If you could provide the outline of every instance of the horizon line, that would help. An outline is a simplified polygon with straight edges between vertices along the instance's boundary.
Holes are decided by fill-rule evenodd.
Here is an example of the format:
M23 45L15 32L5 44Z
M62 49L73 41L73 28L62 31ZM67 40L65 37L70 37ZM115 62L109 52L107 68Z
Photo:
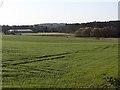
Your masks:
M50 22L42 23L30 24L11 24L13 25L8 24L4 24L0 25L1 26L5 25L6 27L6 25L11 26L23 26L32 25L45 24L80 24L85 23L98 22L105 22L116 21L120 21L120 20L111 20L99 21L95 20L95 21L81 22L82 23L78 22L69 22L71 23L67 22Z

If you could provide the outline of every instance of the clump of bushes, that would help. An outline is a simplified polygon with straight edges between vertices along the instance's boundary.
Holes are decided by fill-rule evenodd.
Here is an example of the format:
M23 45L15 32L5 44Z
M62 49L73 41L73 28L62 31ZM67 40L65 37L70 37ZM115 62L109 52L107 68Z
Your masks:
M82 28L78 29L75 33L76 38L77 37L81 37L82 35L81 34L84 29Z
M103 28L95 28L87 27L85 28L81 28L77 30L76 29L75 36L78 37L98 37L96 38L102 37L106 38L107 37L118 37L118 29L116 28L105 27Z

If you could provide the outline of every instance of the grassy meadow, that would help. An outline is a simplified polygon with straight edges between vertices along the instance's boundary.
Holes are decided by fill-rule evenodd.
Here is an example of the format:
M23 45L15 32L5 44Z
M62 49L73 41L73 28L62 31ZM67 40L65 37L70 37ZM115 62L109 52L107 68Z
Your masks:
M3 83L2 87L5 88L78 88L85 87L83 88L92 87L96 87L102 85L102 84L109 85L105 78L110 77L117 77L118 73L118 42L117 40L107 39L103 39L99 40L95 39L82 38L68 37L69 38L64 37L60 37L38 36L31 36L9 35L3 35L2 40L3 38L2 44L3 46L2 51L3 53L2 58L3 56L2 63L2 69Z

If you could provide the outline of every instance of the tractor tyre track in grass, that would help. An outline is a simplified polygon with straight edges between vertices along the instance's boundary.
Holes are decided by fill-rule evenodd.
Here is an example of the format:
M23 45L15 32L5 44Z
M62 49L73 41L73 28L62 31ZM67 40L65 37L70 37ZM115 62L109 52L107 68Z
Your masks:
M71 53L62 53L60 54L48 55L42 56L38 56L34 57L34 61L33 59L30 59L30 61L25 61L11 64L5 65L2 66L5 67L11 65L15 65L26 64L40 61L52 60L56 60L62 58L63 58L67 55ZM26 57L22 58L22 60L28 59L30 58L24 58Z
M64 58L68 55L75 53L75 54L80 52L81 51L88 51L89 52L99 50L103 50L108 48L111 46L107 46L103 47L97 47L92 50L80 50L69 52L62 53L58 54L47 55L43 56L36 56L32 58L32 59L28 57L24 57L19 60L24 60L23 62L13 63L11 64L3 63L2 67L5 67L11 65L15 66L16 65L25 64L37 62L42 61L55 60L62 58ZM10 61L15 61L13 60L7 60ZM29 58L29 61L25 61L26 60L28 60ZM33 59L34 59L34 60L33 61ZM4 65L5 64L7 65Z

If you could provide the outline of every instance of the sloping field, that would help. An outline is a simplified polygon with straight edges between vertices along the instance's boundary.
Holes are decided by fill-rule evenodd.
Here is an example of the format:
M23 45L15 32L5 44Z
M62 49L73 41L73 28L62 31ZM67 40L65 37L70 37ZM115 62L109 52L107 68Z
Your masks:
M3 88L67 88L96 87L107 85L112 87L112 85L108 82L107 82L106 78L113 77L117 77L118 71L118 44L117 40L104 40L106 39L101 40L91 39L77 38L71 37L67 38L61 37L57 37L35 36L29 36L3 35L3 59L2 63L3 79Z

